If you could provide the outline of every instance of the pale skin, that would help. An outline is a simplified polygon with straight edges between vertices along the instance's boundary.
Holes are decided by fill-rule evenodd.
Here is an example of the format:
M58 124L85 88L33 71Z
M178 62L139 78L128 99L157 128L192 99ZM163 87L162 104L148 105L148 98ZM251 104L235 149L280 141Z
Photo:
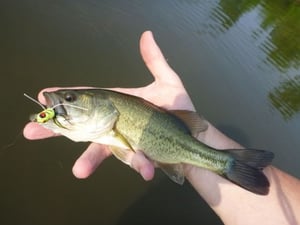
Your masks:
M217 175L209 171L199 168L193 166L185 165L185 176L195 189L216 213L225 224L237 225L258 224L300 224L300 180L272 166L268 167L264 171L270 182L270 191L268 195L264 196L256 195L237 186ZM147 31L142 34L140 42L140 49L142 57L146 65L154 77L154 81L150 84L144 87L138 88L114 88L114 90L138 96L167 109L177 109L196 110L179 77L168 64L154 40L151 32ZM86 178L93 173L103 160L111 155L108 147L99 144L91 143L84 153L78 158L73 167L73 173L78 178ZM241 148L240 145L227 137L209 123L209 128L198 136L199 140L217 149L224 149ZM154 175L154 164L144 156L140 151L127 156L131 159L131 167L138 171L145 180L151 180ZM37 124L31 122L26 125L24 129L24 136L31 140L40 139L57 136L57 135ZM45 100L42 95L42 91L52 91L59 88L47 88L40 92L38 98L40 102L45 103Z

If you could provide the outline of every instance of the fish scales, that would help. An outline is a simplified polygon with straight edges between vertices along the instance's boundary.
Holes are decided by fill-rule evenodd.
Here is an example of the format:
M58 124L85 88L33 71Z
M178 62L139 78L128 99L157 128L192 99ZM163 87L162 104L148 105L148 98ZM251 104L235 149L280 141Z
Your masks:
M179 110L171 112L156 106L141 98L105 89L82 89L78 90L67 89L51 92L43 92L47 102L47 108L43 107L43 111L35 115L32 120L57 133L63 135L74 141L89 141L108 145L115 156L125 163L130 164L127 157L129 151L141 151L158 165L175 182L182 184L184 180L184 170L181 164L189 164L213 171L243 188L257 194L266 195L269 190L269 182L262 169L270 164L274 156L272 152L263 150L245 149L235 149L219 150L208 146L193 137L193 128L190 123L196 121L196 127L203 127L204 121L199 117L195 120L195 113ZM46 111L52 113L46 115ZM189 121L189 117L194 119Z
M223 154L212 149L208 151L208 147L191 136L189 130L184 123L174 116L159 108L155 109L148 102L143 104L136 104L136 102L141 100L133 98L129 100L125 100L117 93L115 93L109 97L114 103L117 109L121 112L119 119L116 124L118 131L127 138L132 145L141 150L152 159L164 163L187 163L213 170L219 173L222 173L222 171L228 162L229 158Z

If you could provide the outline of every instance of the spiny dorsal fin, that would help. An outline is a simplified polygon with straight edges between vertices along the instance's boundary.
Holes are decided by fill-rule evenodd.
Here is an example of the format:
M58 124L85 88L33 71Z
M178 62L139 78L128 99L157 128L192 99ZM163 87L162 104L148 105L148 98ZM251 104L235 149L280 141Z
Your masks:
M184 123L189 129L194 137L196 137L200 134L199 133L206 131L208 127L208 124L206 120L194 111L182 110L171 110L170 113L171 113L183 121Z

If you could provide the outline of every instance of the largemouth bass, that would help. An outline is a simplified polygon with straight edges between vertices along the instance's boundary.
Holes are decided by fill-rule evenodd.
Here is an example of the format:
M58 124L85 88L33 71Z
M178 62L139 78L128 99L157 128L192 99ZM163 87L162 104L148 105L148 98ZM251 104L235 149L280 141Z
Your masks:
M263 172L263 168L270 164L273 158L273 153L268 151L260 150L233 149L229 150L218 150L208 146L196 139L192 134L206 130L207 123L193 112L180 110L168 111L153 104L141 98L105 89L87 89L73 90L68 89L51 92L44 92L47 104L47 109L35 115L33 121L38 122L48 129L67 137L76 142L94 142L110 146L111 153L128 165L127 152L140 150L150 159L154 161L173 181L180 184L184 182L183 164L189 164L210 170L238 185L256 194L266 195L269 190L269 182Z

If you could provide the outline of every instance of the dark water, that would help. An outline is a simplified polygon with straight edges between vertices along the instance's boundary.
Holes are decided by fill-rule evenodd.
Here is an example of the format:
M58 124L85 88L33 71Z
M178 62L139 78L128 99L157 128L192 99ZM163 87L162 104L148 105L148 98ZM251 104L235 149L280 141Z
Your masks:
M138 46L139 35L146 29L152 30L168 61L181 76L199 112L227 134L246 146L272 150L276 155L274 165L300 178L300 137L300 71L300 7L298 1L228 1L175 0L165 1L103 1L89 0L39 1L29 0L21 1L1 0L0 5L0 33L1 115L1 146L13 143L10 148L2 147L0 154L0 173L1 177L0 192L0 224L155 224L159 223L190 224L222 224L189 185L180 188L158 173L155 180L149 183L145 182L134 172L113 158L107 160L88 180L77 180L72 176L71 167L86 145L74 143L63 138L52 139L32 142L24 139L20 133L30 113L40 111L38 107L23 97L24 91L34 97L41 88L52 86L88 85L105 87L118 86L134 87L146 84L152 80L139 55Z

